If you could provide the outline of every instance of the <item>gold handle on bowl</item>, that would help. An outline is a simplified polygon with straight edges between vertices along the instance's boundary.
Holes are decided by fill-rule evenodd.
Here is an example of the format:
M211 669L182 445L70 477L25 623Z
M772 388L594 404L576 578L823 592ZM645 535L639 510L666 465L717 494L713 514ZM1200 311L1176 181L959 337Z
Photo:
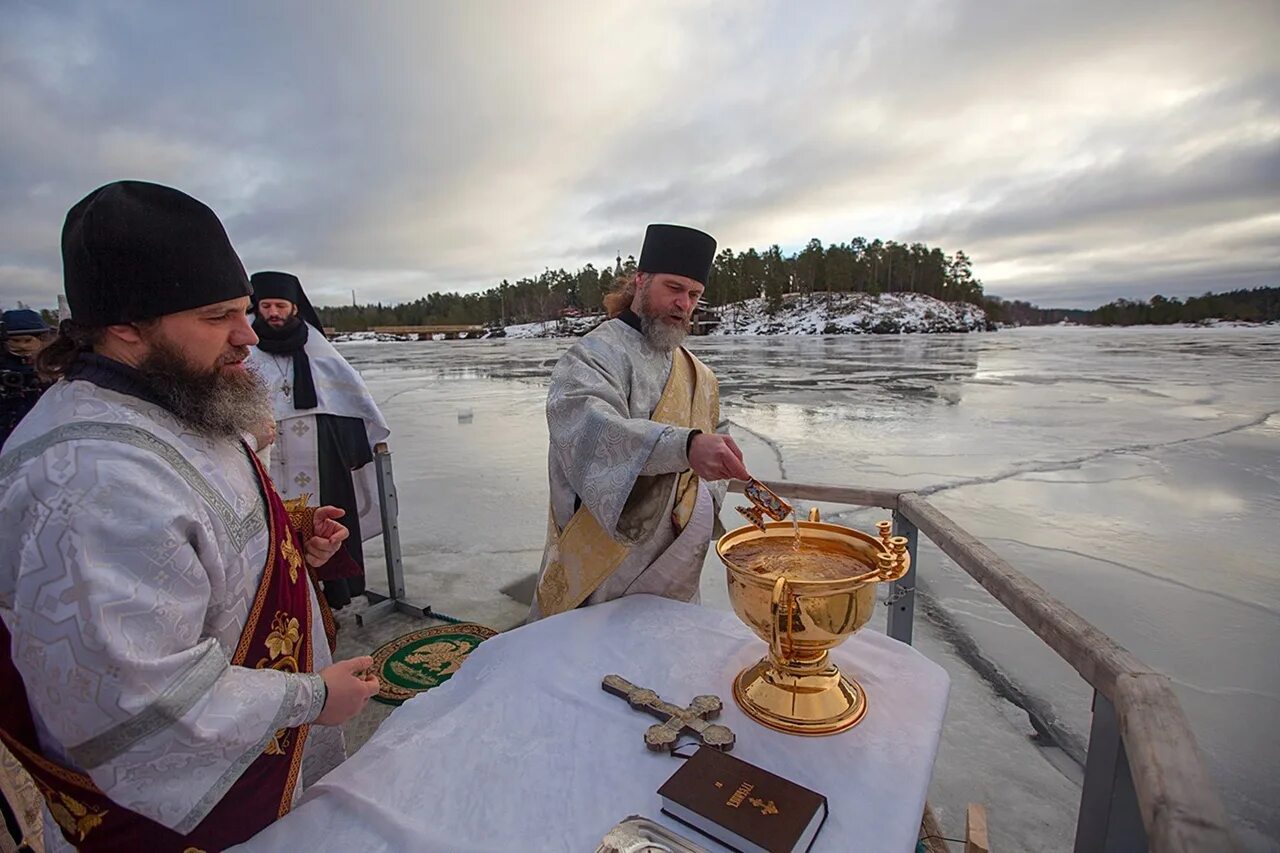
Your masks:
M779 576L776 581L773 588L770 611L770 648L776 661L783 662L786 658L782 651L780 618L785 619L785 629L788 642L792 641L792 612L794 600L785 576ZM781 612L785 605L785 613Z
M813 522L821 522L819 508L815 506L810 508L808 515L808 521Z

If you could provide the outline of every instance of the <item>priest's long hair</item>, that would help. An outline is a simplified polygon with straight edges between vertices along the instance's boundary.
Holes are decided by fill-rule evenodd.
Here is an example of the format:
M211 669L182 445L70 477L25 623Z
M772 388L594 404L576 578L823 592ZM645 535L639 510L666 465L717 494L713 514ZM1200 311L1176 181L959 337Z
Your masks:
M106 331L106 326L91 326L70 320L60 322L57 337L38 353L35 360L35 369L41 379L52 382L62 378L81 353L92 351L102 340Z
M632 305L638 287L647 277L648 273L638 272L631 275L625 275L617 278L612 289L602 298L607 317L613 320Z

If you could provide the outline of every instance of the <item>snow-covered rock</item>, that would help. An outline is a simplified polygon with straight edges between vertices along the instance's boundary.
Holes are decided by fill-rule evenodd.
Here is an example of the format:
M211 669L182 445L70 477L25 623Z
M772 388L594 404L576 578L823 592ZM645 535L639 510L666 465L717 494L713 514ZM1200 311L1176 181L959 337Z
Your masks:
M370 331L360 332L349 332L336 334L329 339L333 342L372 342L405 341L417 336L378 333Z
M905 292L874 295L859 293L819 293L806 297L796 294L785 294L778 312L769 315L765 299L757 298L718 307L720 322L709 334L724 335L892 334L926 332L966 332L990 329L985 311L973 304L946 302L925 295ZM500 336L487 331L483 336L521 339L578 337L587 333L605 319L603 313L574 318L508 325ZM417 336L362 332L339 334L332 340L340 342L411 340Z
M575 337L584 335L605 319L604 314L598 314L566 319L506 326L506 338L542 338Z
M892 293L877 295L858 293L816 293L807 297L797 294L784 294L780 308L773 314L768 314L766 301L759 297L719 308L721 322L710 334L716 335L831 334L888 334L922 332L964 332L988 329L988 321L984 309L971 304L946 302L918 293Z

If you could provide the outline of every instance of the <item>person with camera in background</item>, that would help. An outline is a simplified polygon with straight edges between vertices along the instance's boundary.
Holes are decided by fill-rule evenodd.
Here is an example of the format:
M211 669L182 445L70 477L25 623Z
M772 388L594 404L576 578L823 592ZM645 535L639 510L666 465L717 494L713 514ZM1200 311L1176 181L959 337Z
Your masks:
M28 309L5 310L0 318L0 341L4 342L0 354L0 446L4 443L22 418L33 408L40 396L49 385L38 377L34 368L35 357L48 341L51 330L36 311Z

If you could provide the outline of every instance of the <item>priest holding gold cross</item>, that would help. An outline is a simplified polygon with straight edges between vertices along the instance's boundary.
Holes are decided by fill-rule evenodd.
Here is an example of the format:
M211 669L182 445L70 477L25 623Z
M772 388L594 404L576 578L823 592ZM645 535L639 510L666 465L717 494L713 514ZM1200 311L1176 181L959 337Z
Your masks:
M548 397L550 505L547 541L529 621L629 594L649 593L684 601L697 601L701 569L729 479L750 479L739 449L721 427L717 381L710 369L681 345L690 330L690 320L708 280L716 248L715 239L699 230L675 225L649 225L636 273L604 298L609 319L573 346L556 364Z

